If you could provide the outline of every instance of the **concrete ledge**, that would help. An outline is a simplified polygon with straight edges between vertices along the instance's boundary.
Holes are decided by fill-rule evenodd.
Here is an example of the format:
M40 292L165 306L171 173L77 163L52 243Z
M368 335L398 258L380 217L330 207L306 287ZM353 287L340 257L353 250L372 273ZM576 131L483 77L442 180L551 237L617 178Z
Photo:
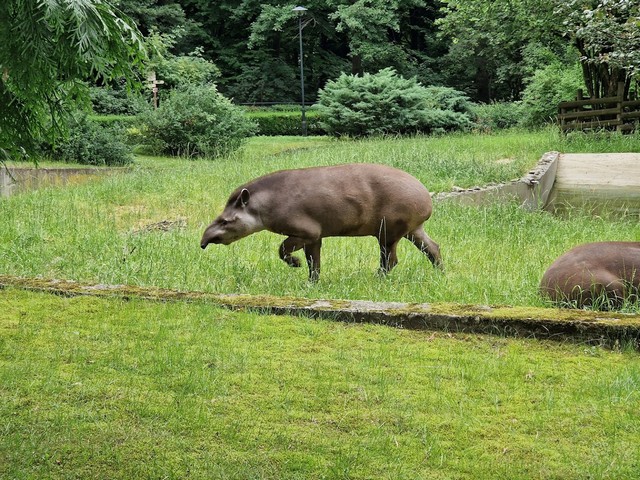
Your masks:
M101 176L118 172L127 171L129 167L96 167L74 168L43 168L21 167L0 167L0 197L7 197L21 192L46 186L63 186L77 184Z
M508 201L515 199L526 209L532 211L542 209L547 205L549 196L555 180L559 156L559 152L548 152L542 156L537 165L524 176L518 180L502 184L460 190L453 192L445 192L434 195L434 201L454 201L462 205L473 205L478 206L492 204L498 201Z
M51 280L39 278L26 278L0 275L0 288L16 288L67 296L90 296L129 299L133 298L157 301L179 301L202 302L234 310L251 310L271 314L286 314L359 323L372 323L407 329L490 334L505 336L541 338L559 340L568 340L613 347L624 343L640 350L640 314L606 313L581 310L448 304L428 304L342 300L325 300L268 296L215 294L200 292L184 292L166 289L120 285L86 284L63 280Z

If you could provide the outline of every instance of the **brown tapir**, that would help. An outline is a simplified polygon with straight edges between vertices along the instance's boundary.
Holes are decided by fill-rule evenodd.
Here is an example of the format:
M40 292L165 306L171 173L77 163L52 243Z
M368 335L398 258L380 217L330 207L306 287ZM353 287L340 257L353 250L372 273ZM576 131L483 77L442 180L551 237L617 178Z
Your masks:
M210 243L227 245L253 233L264 230L287 236L279 248L279 257L290 266L299 267L301 262L291 254L302 248L309 266L309 280L316 280L320 272L320 251L323 238L333 236L375 236L380 244L380 267L383 272L388 272L397 264L396 247L399 239L407 238L428 257L434 266L441 267L440 247L424 232L423 224L432 214L432 204L429 192L417 179L405 172L388 166L373 164L349 164L336 166L316 167L278 171L255 179L233 191L223 212L205 230L200 244L203 249Z
M619 308L624 301L637 302L640 285L640 242L597 242L577 246L562 255L547 269L542 278L540 286L541 293L560 305L581 307L588 306L601 309Z

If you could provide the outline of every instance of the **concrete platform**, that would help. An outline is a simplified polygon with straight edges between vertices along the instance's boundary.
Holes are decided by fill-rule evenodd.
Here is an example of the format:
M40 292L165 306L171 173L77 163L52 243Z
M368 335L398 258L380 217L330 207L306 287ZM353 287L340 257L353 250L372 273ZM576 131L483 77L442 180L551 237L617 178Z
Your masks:
M560 154L555 180L545 208L556 213L563 213L572 208L586 209L596 214L611 213L622 215L640 216L640 153L591 153L587 154Z
M601 215L609 214L640 217L640 153L605 153L561 154L557 152L547 152L541 159L536 166L522 178L508 183L439 194L434 196L434 202L446 202L451 201L464 205L482 206L501 201L517 201L527 210L543 209L561 215L573 209L585 210L594 214Z

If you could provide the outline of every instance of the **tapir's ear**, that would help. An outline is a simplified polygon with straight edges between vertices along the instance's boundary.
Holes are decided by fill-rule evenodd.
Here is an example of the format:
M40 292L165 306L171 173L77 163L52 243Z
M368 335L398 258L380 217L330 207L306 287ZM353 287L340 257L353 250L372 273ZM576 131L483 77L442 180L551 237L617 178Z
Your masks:
M246 189L242 189L237 201L238 205L244 207L248 204L250 196L250 192Z

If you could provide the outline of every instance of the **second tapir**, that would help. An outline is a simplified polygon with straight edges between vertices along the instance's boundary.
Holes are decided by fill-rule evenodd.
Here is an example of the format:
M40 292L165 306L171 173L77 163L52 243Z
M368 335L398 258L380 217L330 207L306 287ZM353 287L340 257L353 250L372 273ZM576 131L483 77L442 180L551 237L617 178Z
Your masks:
M278 171L255 179L233 191L224 210L205 230L200 244L203 249L209 244L229 244L258 231L266 230L288 236L279 247L280 258L292 267L300 266L300 261L291 254L298 250L303 249L308 264L310 280L317 280L321 267L320 254L323 237L335 236L375 236L380 244L380 269L388 273L397 263L396 246L402 238L408 239L427 256L434 266L441 267L440 247L424 232L423 224L432 214L432 204L429 192L421 182L407 173L388 166L373 164L348 164L339 166L316 167Z

